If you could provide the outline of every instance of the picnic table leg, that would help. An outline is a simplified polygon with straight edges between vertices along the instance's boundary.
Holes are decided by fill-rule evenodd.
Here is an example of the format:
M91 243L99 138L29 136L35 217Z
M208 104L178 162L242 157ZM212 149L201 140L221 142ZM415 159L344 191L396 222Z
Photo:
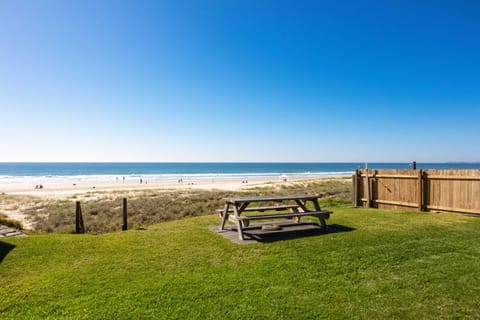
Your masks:
M248 202L243 203L240 207L239 207L237 211L238 215L239 218L240 214L240 213L244 211L246 207L251 203ZM249 225L249 221L247 220L245 220L241 222L243 227L247 228Z
M226 203L223 211L222 214L222 219L221 223L220 230L224 230L224 228L226 221L228 217L229 204L227 202L227 205Z
M249 204L245 205L245 204L240 207L242 208L238 208L237 205L234 205L234 212L236 219L237 230L238 234L238 239L241 240L239 241L244 240L243 231L242 221L240 219L240 215L241 211Z
M322 229L327 230L328 228L328 227L324 218L321 218L319 215L319 219L321 226ZM321 211L321 208L318 202L318 199L314 200L313 199L313 203L316 211Z
M243 231L242 223L241 221L237 221L237 225L238 239L240 240L244 240Z
M319 217L320 222L321 224L321 228L325 230L329 229L328 228L327 224L326 223L325 219Z
M296 203L299 207L300 208L304 211L302 212L306 212L309 210L306 207L306 203L303 202L299 200L295 200Z
M300 223L300 221L301 217L299 216L294 218L295 223L298 223L296 224ZM292 213L297 213L299 212L298 208L292 208L291 211L292 209Z

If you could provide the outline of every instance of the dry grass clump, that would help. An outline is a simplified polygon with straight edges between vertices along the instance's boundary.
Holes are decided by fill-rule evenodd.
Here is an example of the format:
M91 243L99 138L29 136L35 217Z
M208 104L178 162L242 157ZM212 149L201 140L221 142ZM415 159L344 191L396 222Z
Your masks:
M22 218L23 211L27 208L33 207L42 201L41 199L34 197L30 196L26 196L8 195L4 193L0 193L0 224L3 225L15 228L20 230L24 227L28 227L29 225L28 221L24 221ZM25 225L22 223L25 222Z
M23 212L33 224L35 231L48 232L63 232L73 228L75 224L75 209L73 201L63 200L46 200L24 209Z
M4 225L5 226L10 227L20 230L24 229L23 228L23 226L21 222L14 220L10 219L6 216L2 214L0 214L0 225Z
M99 192L75 196L68 200L45 200L41 202L32 202L30 207L24 209L23 213L29 216L36 232L73 232L75 224L75 201L81 201L83 217L87 233L101 233L121 230L122 220L122 200L125 196L128 200L128 224L130 229L137 228L160 222L195 216L211 214L224 205L224 198L236 196L248 196L302 194L320 194L327 198L332 197L342 200L351 200L351 179L336 179L325 179L313 182L289 182L266 187L261 187L240 191L230 191L214 190L210 191L196 190L149 190L124 192L120 191L105 193Z
M352 199L352 182L350 178L334 178L330 179L324 179L319 181L313 182L300 182L296 183L284 184L279 185L279 194L304 194L302 193L311 194L320 194L325 197L333 196L336 198L347 201Z

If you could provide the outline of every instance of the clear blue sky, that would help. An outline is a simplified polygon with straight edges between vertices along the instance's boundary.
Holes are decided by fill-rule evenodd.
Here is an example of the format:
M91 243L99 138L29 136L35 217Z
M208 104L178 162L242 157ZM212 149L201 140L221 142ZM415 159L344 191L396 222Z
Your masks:
M393 161L480 161L480 1L475 1L201 1L100 1L0 0L0 161Z

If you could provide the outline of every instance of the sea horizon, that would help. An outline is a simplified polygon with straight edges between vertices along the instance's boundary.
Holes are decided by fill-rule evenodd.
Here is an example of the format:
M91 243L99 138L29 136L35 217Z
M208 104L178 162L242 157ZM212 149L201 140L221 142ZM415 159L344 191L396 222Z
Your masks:
M151 181L158 181L173 182L179 179L192 181L247 180L267 180L315 178L349 176L357 169L365 168L365 162L0 162L0 184L37 183L94 182L134 181L140 179ZM480 169L480 163L472 162L431 162L427 163L417 162L417 169ZM372 169L412 169L412 163L402 162L372 162L367 165Z

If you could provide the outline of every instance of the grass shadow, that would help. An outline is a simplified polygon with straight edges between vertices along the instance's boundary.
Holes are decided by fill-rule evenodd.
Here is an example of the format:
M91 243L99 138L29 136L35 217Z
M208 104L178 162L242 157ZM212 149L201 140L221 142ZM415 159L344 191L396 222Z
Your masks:
M328 225L328 229L326 230L321 229L317 224L313 223L303 223L302 226L304 228L295 228L294 225L292 229L288 228L292 226L283 227L282 230L274 232L269 232L251 233L247 230L243 233L248 237L254 238L257 242L267 243L279 241L291 240L293 239L310 237L336 233L347 232L355 230L355 229L350 227L336 224Z
M15 246L8 243L7 243L0 241L0 262L1 264L3 260L9 253L11 251L15 248Z
M268 231L262 230L262 226L269 223L259 223L244 229L244 241L238 241L238 234L235 226L229 226L224 230L219 230L216 228L212 227L211 230L220 234L231 241L238 243L267 243L310 237L336 233L347 232L356 230L357 229L346 226L335 224L328 225L328 229L326 230L322 229L317 223L309 222L296 223L283 221L285 222L274 223L280 227L280 230Z

